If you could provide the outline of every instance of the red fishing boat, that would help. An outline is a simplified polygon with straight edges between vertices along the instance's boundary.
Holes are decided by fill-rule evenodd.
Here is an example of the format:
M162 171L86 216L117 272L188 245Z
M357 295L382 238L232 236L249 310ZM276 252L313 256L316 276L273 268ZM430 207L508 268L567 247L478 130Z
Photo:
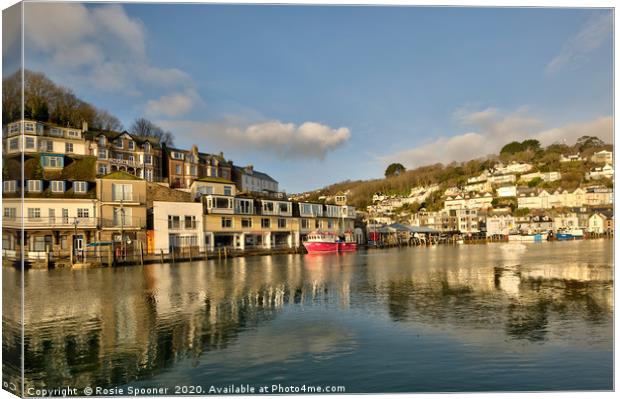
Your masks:
M347 252L356 251L357 245L353 240L353 233L346 232L343 240L336 235L328 232L315 231L308 234L307 240L302 243L309 253L340 252Z
M339 248L338 237L332 233L328 233L324 232L315 231L308 234L307 240L302 243L306 249L309 253L337 252Z

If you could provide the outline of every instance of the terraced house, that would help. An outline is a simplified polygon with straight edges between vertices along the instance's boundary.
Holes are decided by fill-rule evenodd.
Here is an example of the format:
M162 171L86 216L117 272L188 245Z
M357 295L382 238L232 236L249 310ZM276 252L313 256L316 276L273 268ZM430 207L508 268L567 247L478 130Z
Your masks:
M162 176L161 161L161 150L158 139L137 137L127 132L101 131L88 131L84 134L88 144L88 154L97 157L96 174L102 176L114 172L121 171L148 181L161 181Z
M53 155L58 159L58 163L50 163L47 154L24 154L24 175L22 180L20 162L16 159L5 159L3 173L3 255L10 259L18 258L22 249L26 260L44 259L51 254L55 257L80 258L87 243L95 240L97 228L97 200L95 194L94 158L86 156ZM21 228L24 230L23 243L21 241Z
M190 188L194 180L204 177L216 177L230 180L232 175L232 163L226 160L221 152L219 155L203 153L199 152L198 147L194 144L190 150L186 150L170 147L163 145L163 174L171 188L180 188L185 189Z

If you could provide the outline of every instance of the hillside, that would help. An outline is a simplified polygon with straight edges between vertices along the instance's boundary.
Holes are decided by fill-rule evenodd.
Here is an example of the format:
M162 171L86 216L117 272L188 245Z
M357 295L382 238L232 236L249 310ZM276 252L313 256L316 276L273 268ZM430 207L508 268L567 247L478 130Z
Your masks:
M409 195L411 188L438 184L440 189L431 195L423 205L430 210L437 210L443 207L442 195L447 187L463 187L469 178L476 176L500 162L505 164L513 161L530 163L534 165L532 172L541 172L558 171L563 174L560 180L548 183L536 180L529 183L529 187L539 187L553 190L557 188L572 190L586 183L585 174L596 165L588 160L594 152L602 150L613 150L613 146L605 143L595 137L583 136L573 145L555 144L542 148L536 140L526 140L522 143L514 142L506 144L499 154L459 163L454 162L447 165L439 163L401 172L382 179L347 181L336 183L320 189L296 196L311 201L318 201L320 197L329 197L346 191L348 202L362 210L372 203L373 194L380 192L389 195ZM580 154L589 161L570 163L560 162L560 155ZM599 180L600 183L611 186L611 181Z

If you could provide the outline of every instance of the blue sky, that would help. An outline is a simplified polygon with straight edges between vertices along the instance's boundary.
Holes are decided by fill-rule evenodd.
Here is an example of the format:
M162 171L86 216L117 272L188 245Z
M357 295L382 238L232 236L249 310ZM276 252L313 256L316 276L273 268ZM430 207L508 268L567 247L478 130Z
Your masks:
M26 5L26 67L46 73L54 81L73 88L80 97L116 114L127 127L135 117L144 116L174 132L177 146L188 147L196 143L203 152L223 152L237 164L251 164L279 180L282 188L289 192L305 191L346 179L381 177L388 163L398 161L409 167L436 162L460 161L493 153L508 141L532 136L547 144L565 139L570 143L585 133L612 140L612 11L597 9L364 7L123 4L66 4L44 5L30 3Z

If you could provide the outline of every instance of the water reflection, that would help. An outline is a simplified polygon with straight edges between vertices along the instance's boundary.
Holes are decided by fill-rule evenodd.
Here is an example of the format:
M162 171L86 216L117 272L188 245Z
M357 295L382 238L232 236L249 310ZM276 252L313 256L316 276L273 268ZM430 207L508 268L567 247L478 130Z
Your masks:
M411 335L431 330L436 336L424 344L431 348L437 344L438 331L462 345L475 345L480 354L493 345L504 350L512 342L601 347L604 353L611 352L611 320L613 313L611 241L591 241L570 243L521 244L399 249L336 255L256 257L172 265L74 271L28 271L25 276L25 338L26 386L46 387L99 385L107 387L143 380L157 381L166 369L198 379L221 368L245 378L269 375L285 379L282 363L298 362L302 370L312 366L317 379L330 377L345 363L364 356L368 377L394 361L395 354L383 349L386 334L396 334L405 347ZM3 268L5 299L18 296L15 269ZM19 317L18 307L4 307L3 327L10 328ZM20 353L18 335L3 340L4 354ZM406 380L394 382L394 389L415 390ZM428 359L410 358L410 363L433 362L433 354ZM368 389L361 383L351 391ZM373 390L390 391L388 385ZM381 335L369 332L380 328ZM455 385L463 391L469 387Z

